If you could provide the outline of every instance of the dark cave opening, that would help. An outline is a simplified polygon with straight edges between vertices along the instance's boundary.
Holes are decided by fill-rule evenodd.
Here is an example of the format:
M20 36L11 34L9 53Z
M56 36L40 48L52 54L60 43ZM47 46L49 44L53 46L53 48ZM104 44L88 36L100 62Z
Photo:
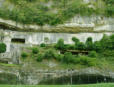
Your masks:
M72 77L70 76L64 76L59 78L55 78L48 80L50 79L46 80L45 80L39 83L41 84L54 85L54 84L61 85L65 85L69 84L73 85L80 84L88 84L101 83L114 82L114 78L113 80L111 77L99 75L73 75Z
M12 38L11 41L13 43L23 43L24 44L25 43L25 39L23 38L24 39L20 38Z

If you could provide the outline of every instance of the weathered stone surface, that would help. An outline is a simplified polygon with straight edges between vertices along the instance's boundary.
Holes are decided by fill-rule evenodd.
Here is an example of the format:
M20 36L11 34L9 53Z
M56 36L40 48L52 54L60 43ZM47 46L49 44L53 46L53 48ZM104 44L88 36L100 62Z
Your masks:
M93 39L93 41L97 41L101 39L102 38L104 34L109 35L114 34L112 32L102 33L77 33L73 34L67 33L37 33L33 32L35 33L30 32L32 33L26 32L22 32L10 31L6 31L4 32L8 34L8 36L4 37L4 38L3 42L11 44L11 40L14 38L19 39L25 39L25 44L28 45L35 45L36 44L37 45L43 43L45 43L45 38L49 38L48 44L49 43L56 43L60 38L64 39L65 43L70 44L72 44L73 43L72 38L73 37L77 37L81 42L85 42L88 37L92 37ZM22 46L24 45L22 44L20 45ZM19 45L21 44L17 44Z
M93 78L93 83L97 83L97 79L99 83L100 82L106 82L104 81L109 82L113 82L114 80L114 78L113 78L111 73L114 73L112 72L108 72L101 70L93 68L86 68L88 69L74 70L52 70L54 71L47 70L49 71L45 70L37 70L37 73L36 71L32 72L31 71L27 72L26 73L26 80L24 80L25 82L25 84L66 84L71 83L71 77L73 81L72 80L73 84L78 84L81 82L77 83L79 82L77 81L81 79L83 84L87 82L89 82L89 80L88 79L88 78L90 79ZM88 81L86 81L84 80L83 76L85 76L86 80L88 80ZM62 79L66 81L64 81L62 83ZM25 73L24 71L23 73ZM23 77L22 78L23 80ZM61 83L58 83L59 82Z
M65 40L63 41L67 44L73 44L72 37L77 37L81 42L85 42L88 37L92 37L93 39L93 41L98 41L102 38L104 34L109 35L114 34L110 32L104 33L77 33L73 34L67 33L46 33L30 32L22 32L12 31L4 30L0 30L3 33L4 37L2 38L2 42L4 42L5 43L7 47L6 52L5 54L0 54L0 58L2 59L3 58L8 58L12 60L12 63L19 63L19 59L21 52L21 48L24 47L31 47L33 45L38 45L42 43L45 43L45 38L48 38L49 39L47 43L50 44L57 43L57 41L61 38ZM18 40L20 40L21 39L25 41L26 42L19 43ZM17 41L18 42L12 42L12 39L17 39ZM1 35L0 37L2 37Z
M34 25L24 25L24 28L23 25L19 23L16 25L17 24L13 21L9 20L5 20L1 18L0 19L0 23L4 23L4 24L12 26L18 28L19 31L19 29L21 30L25 30L32 31L41 29L50 31L54 29L59 29L59 30L64 28L67 27L73 27L71 28L76 27L85 28L85 29L87 28L94 29L94 31L98 31L102 30L109 31L114 31L114 18L109 17L97 16L93 15L88 17L86 16L81 16L77 15L71 19L67 21L63 24L57 25L58 26L53 26L47 25L47 24L41 27L42 26Z
M71 78L72 80L72 84L81 84L90 83L107 82L114 82L114 72L109 70L107 71L108 70L98 69L93 67L84 69L65 69L61 70L57 69L52 70L46 69L40 69L32 67L32 68L27 69L27 66L23 66L19 68L13 67L7 68L9 67L1 67L0 70L0 75L2 75L0 79L0 82L7 84L24 84L28 85L45 84L71 84ZM11 80L7 80L10 78L12 78Z

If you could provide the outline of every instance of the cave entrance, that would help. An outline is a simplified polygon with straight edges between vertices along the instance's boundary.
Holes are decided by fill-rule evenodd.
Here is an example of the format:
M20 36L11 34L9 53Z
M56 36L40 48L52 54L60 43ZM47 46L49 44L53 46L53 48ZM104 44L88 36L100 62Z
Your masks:
M13 43L23 43L24 44L25 43L25 39L23 38L12 38L11 41Z

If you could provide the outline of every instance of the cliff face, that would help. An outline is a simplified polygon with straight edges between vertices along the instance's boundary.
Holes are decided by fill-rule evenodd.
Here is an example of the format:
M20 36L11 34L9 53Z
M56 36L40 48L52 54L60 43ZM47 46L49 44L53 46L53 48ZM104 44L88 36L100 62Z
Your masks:
M78 70L79 69L74 70L70 69L62 70L50 70L46 69L46 70L32 68L27 69L27 67L22 67L24 68L16 69L14 66L11 70L11 67L9 71L8 69L6 70L2 70L1 68L0 73L1 78L0 81L0 85L1 83L6 84L24 84L29 85L46 84L51 84L49 85L56 84L61 85L65 84L63 85L72 84L83 84L96 83L100 82L98 83L105 82L113 82L114 80L114 73L110 71L96 69L94 68L89 68Z
M86 17L88 16L76 16L69 21L67 26L70 26L70 24L73 28L73 26L76 27L74 26L87 27L94 27L92 28L96 31L104 30L109 31L114 31L114 24L113 26L114 22L114 18L109 17L97 16L93 15L95 16Z
M104 32L103 31L107 32L105 31L110 32L114 32L114 18L109 17L108 19L108 17L98 16L89 16L91 17L83 16L75 16L74 18L70 19L71 20L65 22L64 24L60 24L56 26L44 25L45 26L31 25L26 25L22 26L24 25L18 23L17 25L14 21L0 19L0 22L1 28L13 30L18 31L30 31L31 33L31 31L35 32L33 31L42 32L56 32L54 33L58 32L69 33L84 32L102 32L100 31Z
M8 28L12 30L30 31L55 32L61 32L63 31L68 33L71 32L85 32L90 31L88 32L97 31L114 31L113 28L114 28L113 24L114 24L113 12L111 10L113 7L113 1L111 0L108 2L109 1L99 0L69 0L71 1L65 0L55 1L47 0L49 1L43 0L45 1L39 0L41 1L34 0L36 1L19 0L15 1L9 0L0 0L0 12L1 10L0 19L0 25L4 25L5 29ZM112 7L110 7L110 11L107 13L108 6L107 8L107 6L108 4L112 5ZM113 14L108 16L105 15L109 13ZM112 2L112 3L108 3L110 2ZM3 20L6 19L8 20ZM40 7L37 7L38 6ZM14 21L11 21L12 20ZM6 26L8 27L5 27Z
M4 60L8 61L9 64L21 64L20 57L22 51L23 51L22 47L31 47L34 45L38 45L45 42L45 38L49 38L48 44L52 44L57 42L60 38L64 39L66 45L67 44L73 44L72 40L72 37L77 37L81 42L85 42L88 37L92 37L94 41L98 41L102 38L104 34L108 35L112 35L114 32L114 17L107 17L103 15L99 14L97 15L93 14L89 16L85 15L81 15L81 13L77 13L79 14L74 14L73 17L70 13L70 17L62 23L57 24L56 26L48 24L48 23L41 26L36 24L37 23L31 23L33 24L28 23L25 24L19 21L18 23L15 19L9 20L10 19L8 15L7 14L5 18L0 16L0 42L4 42L7 46L6 53L1 53L0 56L0 60ZM22 66L14 67L1 67L0 70L0 83L7 84L31 84L29 85L35 84L33 85L40 84L78 84L82 83L84 84L88 83L107 82L114 82L114 72L110 70L106 69L98 69L94 68L80 69L82 70L76 69L75 70L69 69L64 70L54 69L39 69L31 66L31 68L28 62L27 64L22 64ZM87 4L87 8L91 8L95 10L96 9L94 5L90 3L96 3L97 1L101 1L103 4L102 0L94 0L91 2L91 0L81 0L79 1L84 1L83 4ZM52 9L51 6L53 4L52 2L48 2L45 6L49 7L49 11L51 9L51 12L54 13L60 12L60 15L62 14L60 10ZM0 8L3 6L5 1L10 1L8 0L0 0ZM8 5L9 10L12 11L14 7L14 4L10 4L12 5ZM25 15L27 15L22 13L22 14L18 16L23 19L27 19ZM58 17L56 20L61 19L61 16L55 15ZM48 16L44 15L42 15L44 16L40 18L44 18ZM28 18L34 19L32 17L28 16ZM5 3L5 7L7 4L9 3ZM61 6L61 3L59 3L59 6ZM67 15L65 12L64 16ZM40 3L43 4L44 6L44 3ZM13 16L9 16L12 17L13 19ZM39 21L40 20L36 21L39 22ZM71 11L72 12L75 10ZM31 10L30 13L32 12ZM12 15L14 14L9 14ZM48 19L51 20L53 19Z
M1 40L1 42L4 42L5 43L7 47L6 49L6 53L4 53L0 54L0 59L8 59L9 63L14 63L18 64L19 62L19 58L22 51L22 48L25 47L30 47L34 45L40 45L41 43L45 43L45 38L48 38L49 39L47 43L50 44L52 44L57 43L57 42L60 38L64 40L65 44L73 44L72 37L77 37L81 42L85 42L88 37L92 37L93 39L93 41L97 41L101 40L104 34L108 35L112 35L113 34L112 32L98 33L77 33L73 34L67 33L46 33L30 32L22 32L12 31L4 30L0 30L1 33L2 31L2 36L0 36Z
M50 38L48 43L56 43L58 39L63 38L67 44L71 44L73 43L71 40L72 37L76 37L80 39L80 41L85 42L86 39L91 36L93 39L93 41L97 41L101 39L103 36L103 34L105 34L109 35L113 34L112 32L102 33L77 33L73 34L63 33L50 33L26 32L21 32L6 30L1 30L2 34L2 42L6 43L7 47L7 49L6 53L0 54L0 58L4 59L5 58L9 58L9 63L17 64L20 63L21 65L21 67L16 67L18 68L13 67L8 68L5 67L1 68L0 73L2 80L1 78L0 83L9 84L28 84L30 85L35 84L33 85L40 84L79 84L83 83L84 84L88 83L107 82L113 82L114 80L114 75L113 71L106 69L99 70L99 69L94 68L80 69L82 70L76 69L73 70L71 69L62 70L58 69L39 69L32 66L31 67L31 62L26 63L22 64L19 60L21 51L22 51L21 47L29 47L33 45L37 45L42 43L45 42L44 39L46 37ZM22 43L18 43L19 39L21 42ZM12 78L12 80L8 81L9 79ZM8 78L5 77L7 76L10 78ZM24 40L24 44L23 42ZM86 76L86 80L85 78ZM17 42L16 41L17 39Z

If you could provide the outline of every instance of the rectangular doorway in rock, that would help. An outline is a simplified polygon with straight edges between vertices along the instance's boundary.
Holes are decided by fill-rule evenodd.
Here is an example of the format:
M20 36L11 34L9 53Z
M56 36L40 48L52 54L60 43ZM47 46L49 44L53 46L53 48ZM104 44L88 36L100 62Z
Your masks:
M13 43L23 43L24 44L25 43L25 39L23 38L12 38L11 41Z

